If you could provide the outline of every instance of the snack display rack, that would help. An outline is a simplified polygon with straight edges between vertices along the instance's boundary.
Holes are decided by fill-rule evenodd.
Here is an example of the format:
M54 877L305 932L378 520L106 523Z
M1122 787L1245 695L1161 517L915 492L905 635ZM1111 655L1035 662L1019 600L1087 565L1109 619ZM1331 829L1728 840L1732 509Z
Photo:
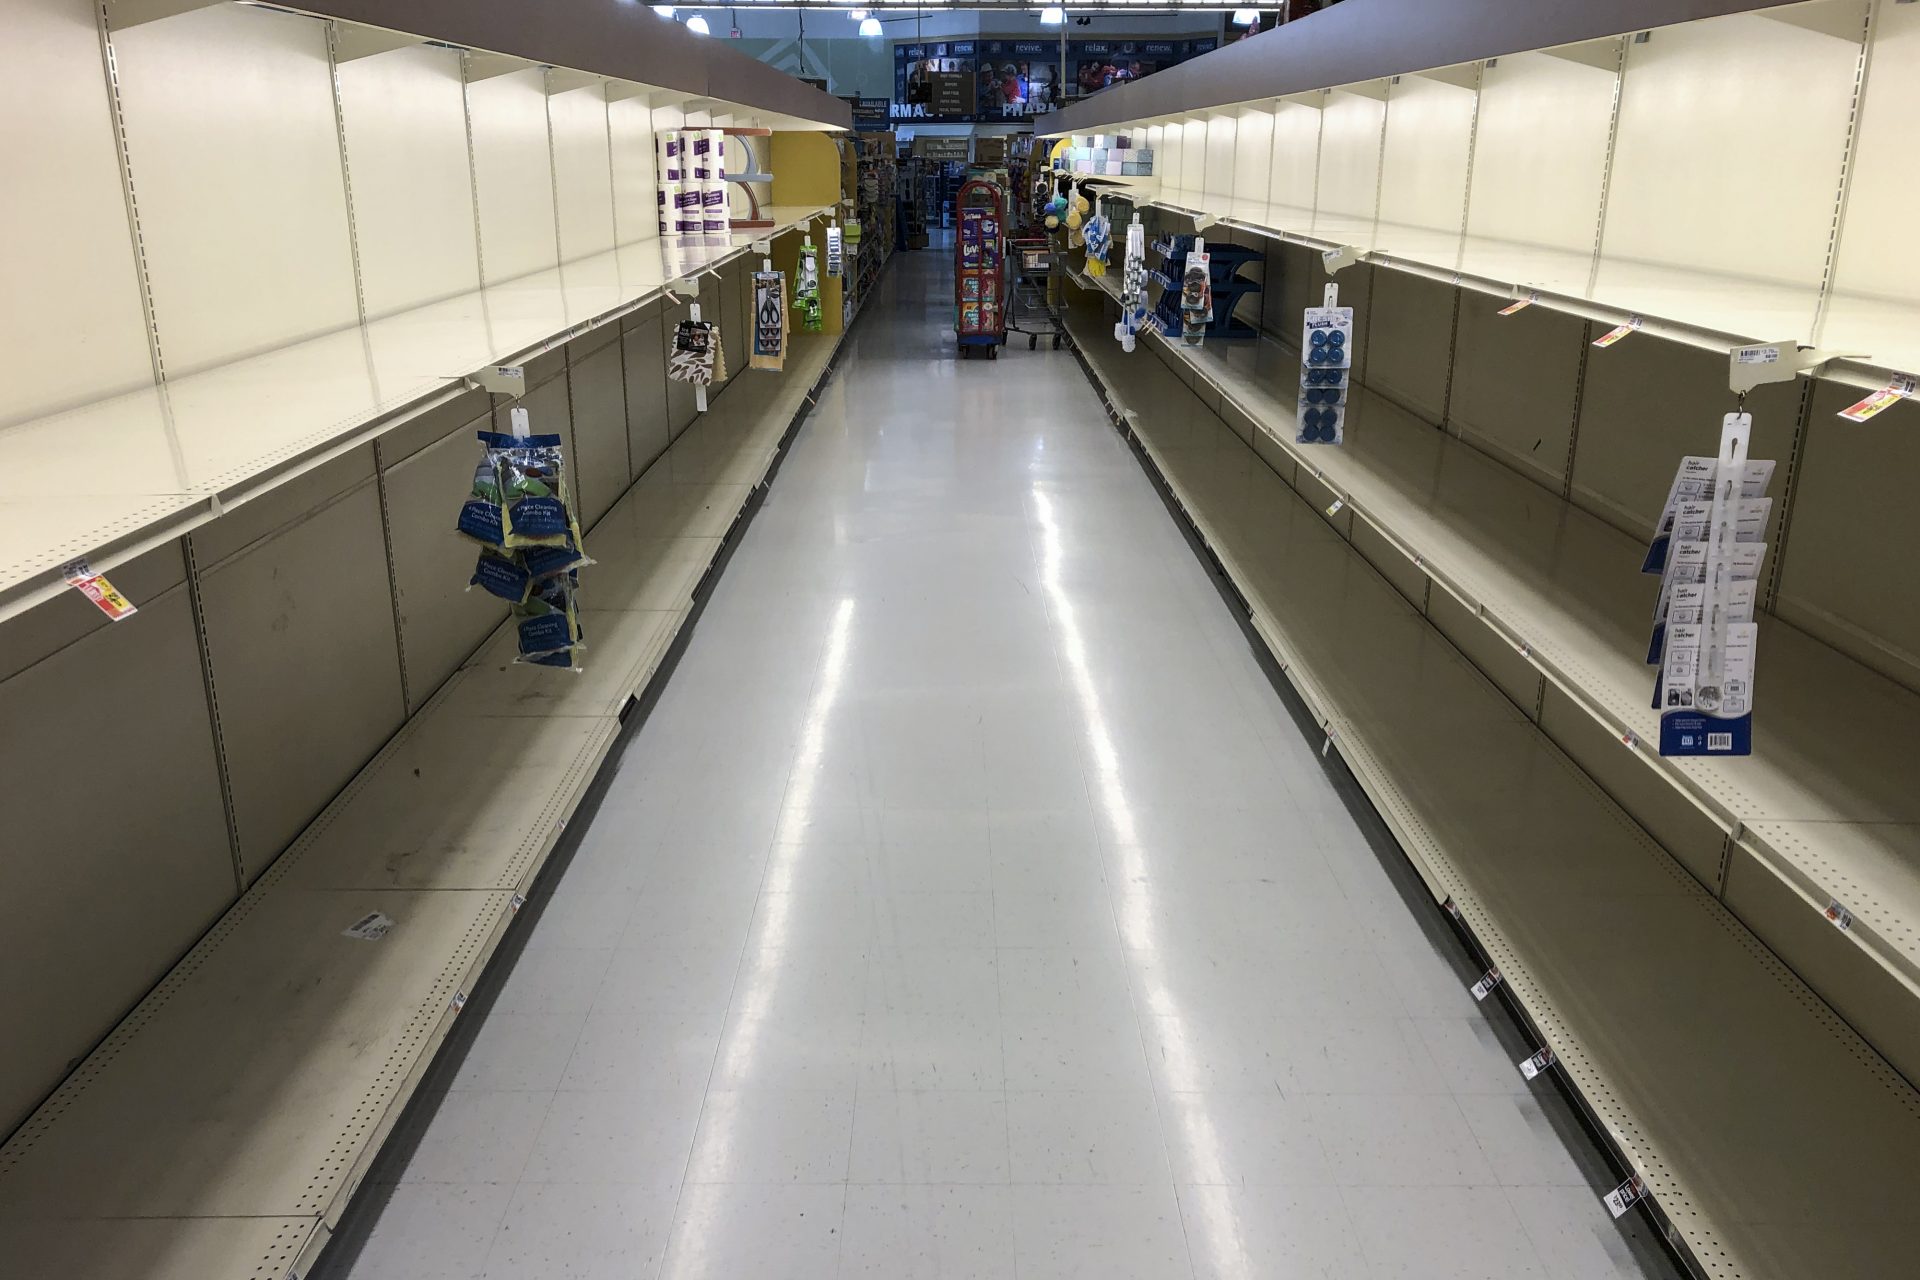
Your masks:
M995 182L973 178L962 184L956 198L958 224L955 239L955 328L961 357L970 357L976 350L984 350L989 359L995 358L1006 337L1005 191Z

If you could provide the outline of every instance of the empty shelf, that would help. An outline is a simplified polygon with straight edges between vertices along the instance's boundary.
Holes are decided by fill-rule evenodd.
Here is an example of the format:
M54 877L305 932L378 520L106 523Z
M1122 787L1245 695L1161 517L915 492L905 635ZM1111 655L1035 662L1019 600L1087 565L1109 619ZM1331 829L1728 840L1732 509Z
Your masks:
M1261 451L1309 474L1350 511L1607 729L1651 775L1741 840L1820 912L1834 899L1854 913L1855 925L1842 936L1911 992L1920 985L1920 795L1888 761L1920 759L1920 697L1786 624L1763 619L1761 684L1752 757L1727 760L1663 758L1657 754L1658 715L1651 707L1653 671L1644 661L1656 579L1639 573L1644 544L1361 386L1353 388L1344 448L1295 444L1298 358L1278 341L1164 345L1165 352L1262 432ZM1096 284L1114 289L1111 273Z
M1705 1276L1833 1279L1901 1274L1920 1238L1909 1208L1920 1183L1910 1152L1920 1137L1920 1097L1611 802L1255 452L1271 443L1244 440L1159 361L1120 353L1103 318L1078 305L1069 323L1116 410L1244 598L1263 636L1434 892L1456 908L1613 1142Z
M779 206L769 211L775 228L733 233L722 243L647 240L211 369L168 379L154 387L0 429L0 446L35 463L0 488L0 620L65 589L59 567L83 555L100 571L158 545L392 425L458 390L474 371L546 350L654 300L671 281L701 274L750 251L754 244L805 224L827 208ZM63 477L58 501L43 496L46 475Z
M504 624L0 1150L0 1253L34 1275L86 1276L94 1280L305 1274L425 1071L618 733L622 713L658 670L693 606L695 590L829 368L839 335L794 334L783 376L742 373L592 530L584 594L585 670L577 675L515 664L512 626ZM376 910L395 922L384 938L360 941L342 931Z

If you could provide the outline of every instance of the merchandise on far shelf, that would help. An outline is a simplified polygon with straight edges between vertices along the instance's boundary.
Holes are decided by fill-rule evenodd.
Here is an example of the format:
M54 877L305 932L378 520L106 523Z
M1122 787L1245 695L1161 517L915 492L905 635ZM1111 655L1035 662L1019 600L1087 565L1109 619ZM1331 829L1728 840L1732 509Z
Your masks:
M1344 442L1344 429L1353 357L1354 310L1338 304L1338 285L1329 283L1321 306L1305 309L1300 365L1301 377L1297 406L1297 444L1340 444Z

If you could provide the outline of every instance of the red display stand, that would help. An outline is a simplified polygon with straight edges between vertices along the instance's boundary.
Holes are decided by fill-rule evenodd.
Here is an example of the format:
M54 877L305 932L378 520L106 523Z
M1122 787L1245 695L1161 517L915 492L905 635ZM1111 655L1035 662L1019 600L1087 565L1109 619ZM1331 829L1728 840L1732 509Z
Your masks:
M969 357L977 349L983 349L989 358L995 358L1006 337L1006 279L1004 241L1006 220L1005 193L997 183L973 178L962 185L957 196L958 225L955 240L956 335L961 357Z

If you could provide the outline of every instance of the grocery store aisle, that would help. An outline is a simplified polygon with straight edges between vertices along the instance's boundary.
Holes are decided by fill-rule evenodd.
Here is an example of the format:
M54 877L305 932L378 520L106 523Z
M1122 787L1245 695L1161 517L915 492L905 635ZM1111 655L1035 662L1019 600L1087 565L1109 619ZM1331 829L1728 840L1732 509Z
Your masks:
M1009 348L996 363L954 361L944 257L927 251L897 261L646 721L618 757L608 789L495 996L477 1003L442 1094L417 1111L331 1272L356 1278L553 1277L1216 1280L1311 1276L1612 1277L1670 1273L1647 1243L1615 1228L1597 1197L1609 1176L1549 1085L1526 1085L1513 1064L1529 1050L1466 994L1470 975L1370 824L1357 821L1069 354Z

